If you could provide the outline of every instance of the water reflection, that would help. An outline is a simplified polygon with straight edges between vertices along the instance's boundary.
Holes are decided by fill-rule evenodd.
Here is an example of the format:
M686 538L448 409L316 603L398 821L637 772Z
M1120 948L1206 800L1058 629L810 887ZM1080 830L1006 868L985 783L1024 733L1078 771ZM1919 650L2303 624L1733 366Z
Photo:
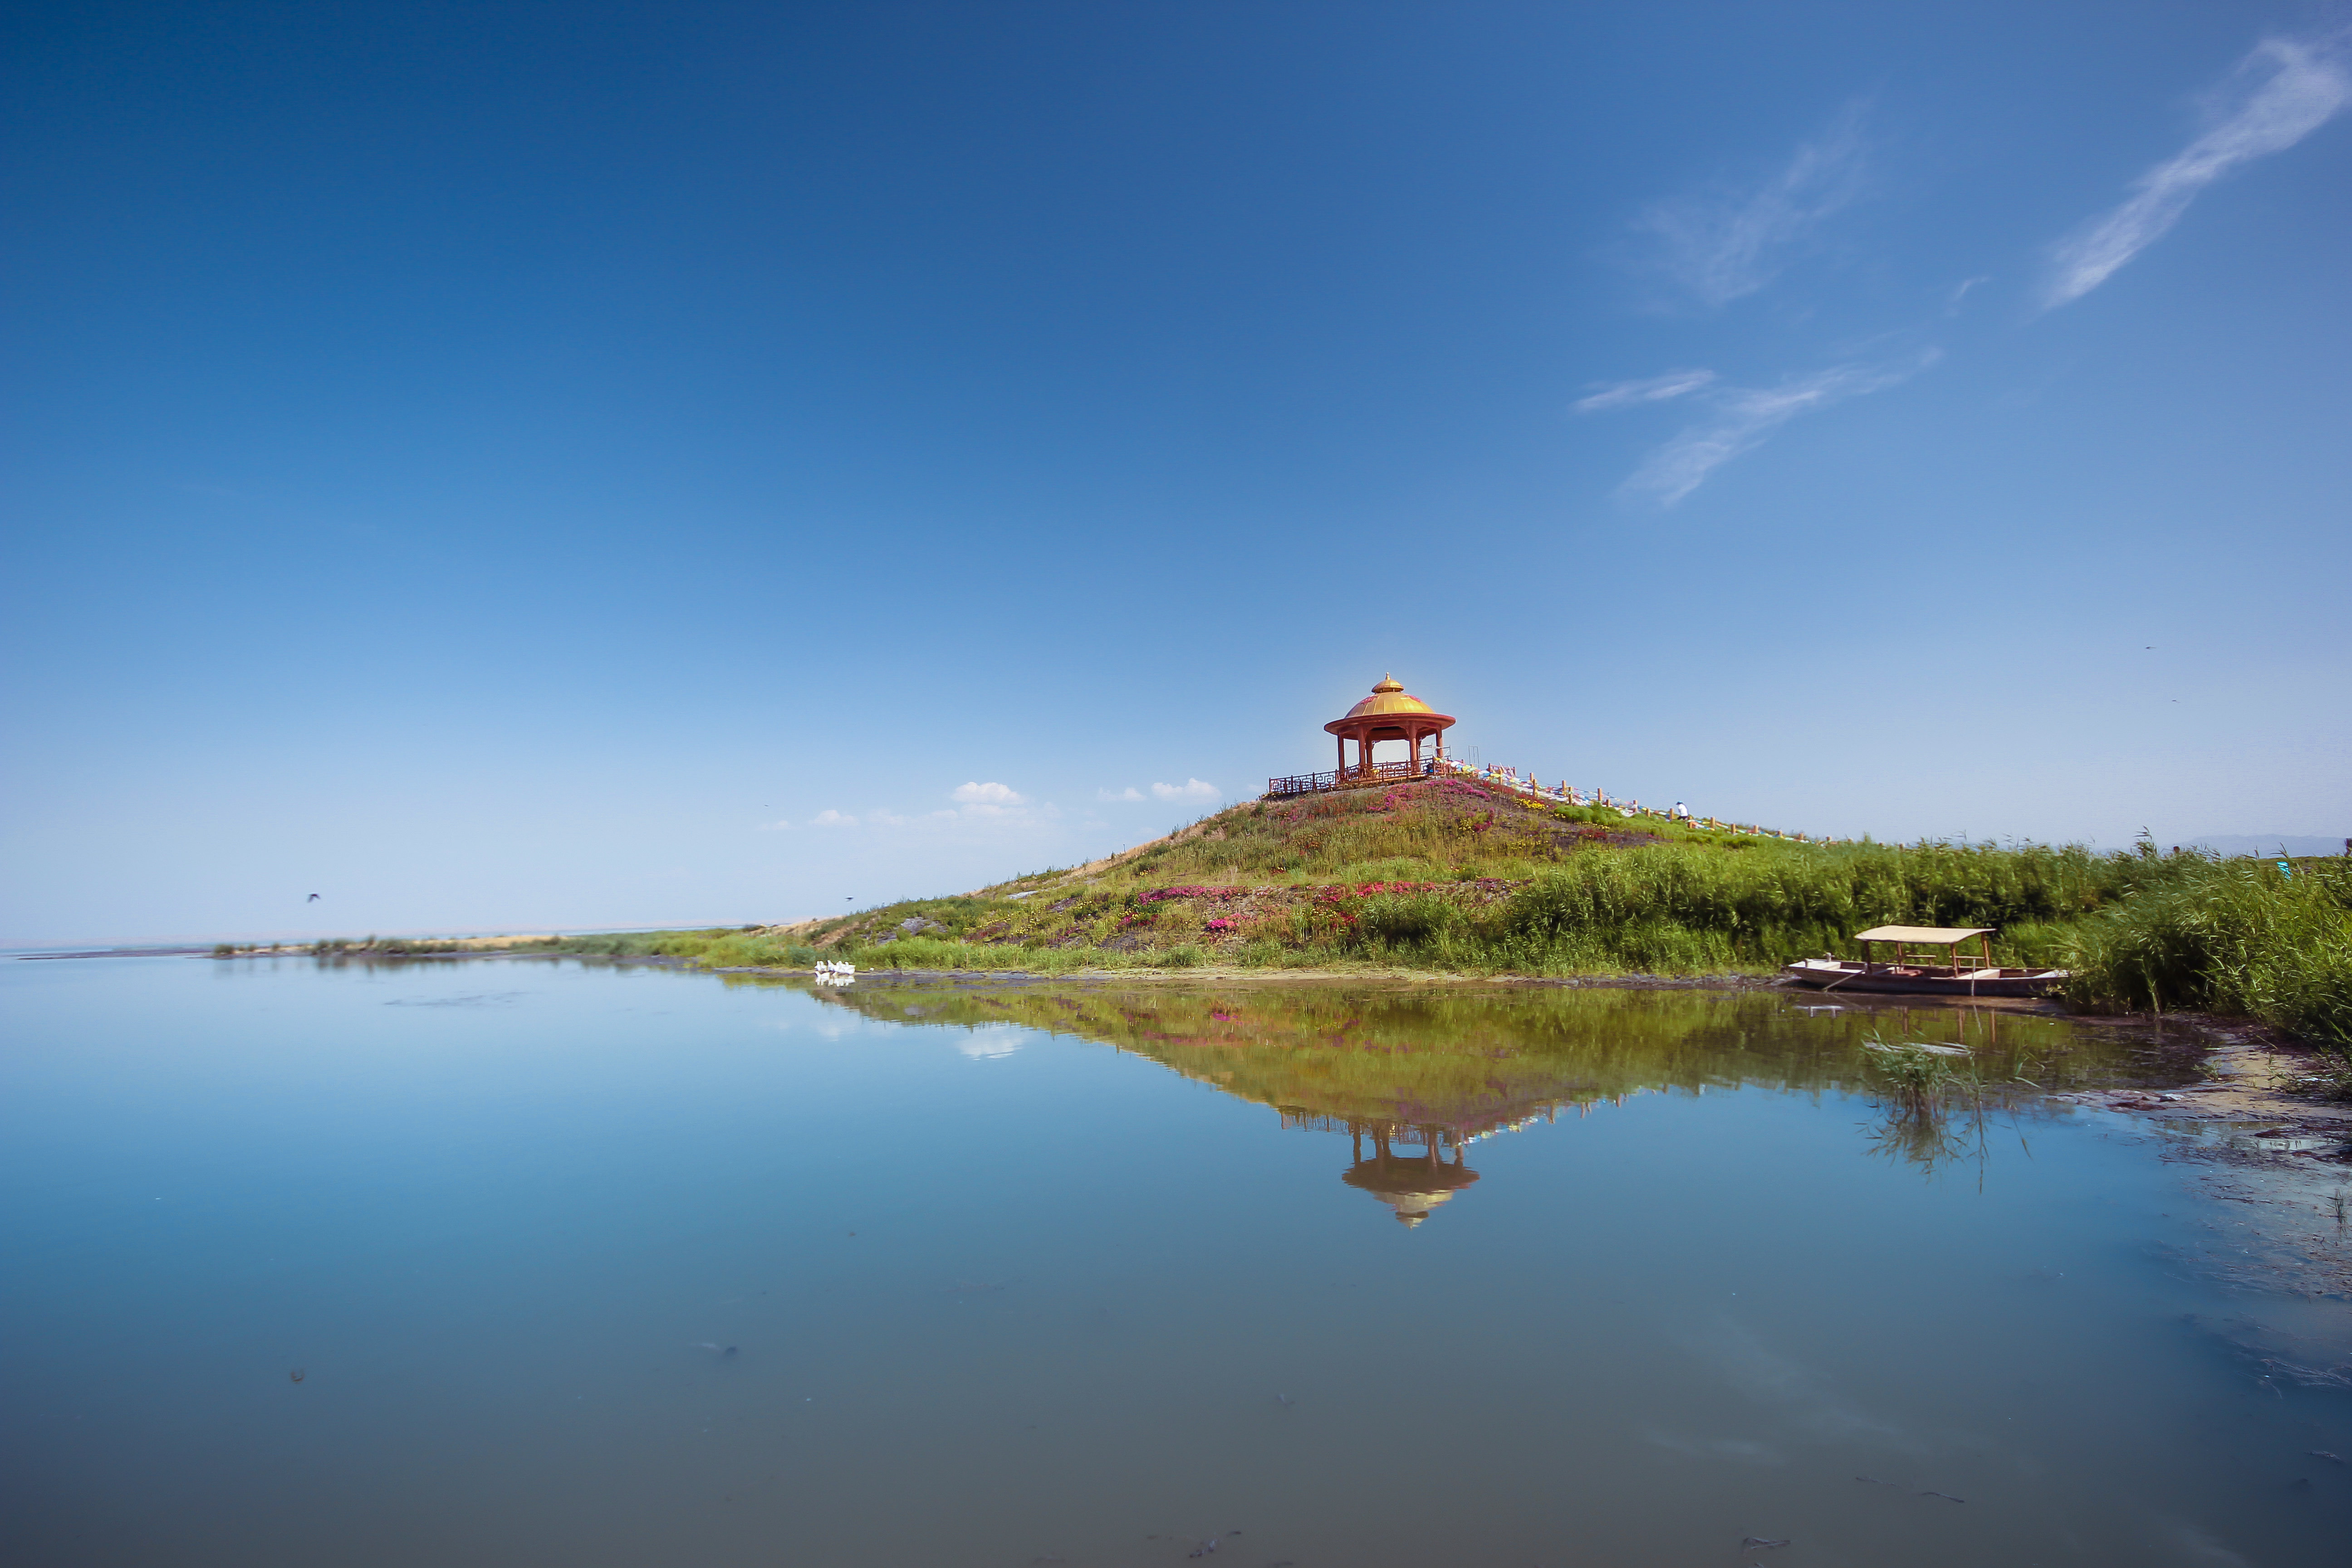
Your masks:
M1346 1184L1372 1194L1393 1209L1397 1220L1410 1228L1423 1223L1432 1210L1480 1179L1477 1172L1466 1168L1461 1145L1456 1142L1450 1164L1442 1158L1443 1131L1435 1128L1419 1129L1425 1148L1419 1158L1400 1157L1391 1150L1391 1131L1377 1123L1369 1129L1351 1127L1356 1150L1354 1163L1340 1178ZM1362 1155L1363 1141L1369 1130L1376 1152L1370 1160Z
M816 991L817 1001L889 1023L962 1031L967 1055L996 1055L1013 1026L1092 1039L1276 1111L1284 1128L1349 1134L1355 1154L1339 1180L1382 1201L1411 1227L1480 1179L1465 1153L1477 1141L1647 1093L1701 1095L1748 1086L1810 1095L1874 1092L1872 1040L1916 1038L1967 1047L1976 1087L1960 1124L1887 1107L1885 1122L1865 1136L1870 1148L1926 1168L1982 1156L1987 1113L2032 1114L2042 1092L2125 1082L2189 1081L2189 1069L2138 1038L2028 1009L1992 1005L1836 1006L1795 1003L1776 991L1658 991L1345 983L1187 984L872 975L852 988Z
M25 1563L741 1563L1181 1566L1213 1535L1223 1563L1902 1563L2335 1562L2352 1531L2352 1473L2312 1453L2352 1454L2340 1303L2214 1287L2198 1259L2253 1261L2242 1205L2210 1199L2112 1118L2042 1110L2034 1090L2179 1076L2106 1028L2004 1009L1797 1011L1820 998L1514 986L903 980L785 994L643 966L537 960L332 965L150 960L0 966L0 1536ZM2031 1161L2000 1137L1982 1191L1868 1157L1892 1086L1872 1082L1869 1037L1967 1041L1995 1105L2032 1124Z

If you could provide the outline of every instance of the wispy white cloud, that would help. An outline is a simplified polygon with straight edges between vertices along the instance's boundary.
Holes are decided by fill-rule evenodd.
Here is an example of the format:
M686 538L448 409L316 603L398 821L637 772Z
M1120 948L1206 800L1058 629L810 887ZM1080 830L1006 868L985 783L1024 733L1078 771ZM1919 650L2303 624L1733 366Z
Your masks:
M1063 814L1052 801L1037 801L1000 782L969 781L947 792L955 805L901 813L882 805L869 805L854 814L829 807L798 825L807 829L857 828L883 834L902 841L910 835L938 842L987 843L1008 837L1033 837L1059 831ZM762 829L785 829L794 826L787 820L759 824Z
M1140 802L1146 798L1142 793L1130 785L1118 791L1101 789L1097 791L1097 799L1106 802Z
M1196 778L1189 778L1181 785L1155 782L1150 788L1156 798L1165 801L1179 801L1210 803L1223 799L1222 792L1215 786Z
M971 1029L956 1047L959 1052L974 1061L996 1059L1014 1054L1027 1039L1024 1032L1010 1026L993 1026Z
M2237 66L2210 99L2210 127L2177 155L2142 174L2128 199L2056 247L2053 270L2044 291L2044 304L2053 309L2088 294L2172 226L2200 190L2239 164L2290 148L2352 103L2352 78L2345 68L2346 31L2315 40L2266 39Z
M801 824L806 828L865 828L946 834L954 838L990 839L1007 832L1018 833L1053 829L1061 820L1061 812L1052 802L1036 802L1002 784L971 782L949 792L960 805L903 815L882 806L871 806L855 814L829 808ZM793 827L788 820L759 824L763 830Z
M1822 222L1853 202L1863 191L1867 150L1862 131L1863 107L1859 102L1845 110L1820 138L1801 145L1786 165L1759 184L1715 190L1653 204L1635 222L1634 227L1657 244L1656 263L1669 278L1709 307L1718 307L1760 289L1772 280Z
M772 822L758 824L759 831L778 831L790 829L793 825L788 819L779 819Z
M1895 386L1934 363L1939 353L1932 348L1906 360L1889 363L1848 363L1769 388L1750 389L1714 384L1703 385L1705 398L1717 411L1716 418L1687 427L1649 455L1619 489L1620 495L1650 500L1662 506L1673 506L1699 487L1717 468L1761 444L1772 431L1791 419L1844 400ZM1601 403L1597 408L1622 406L1623 403Z
M1717 380L1716 373L1706 368L1669 372L1654 377L1612 384L1596 384L1595 390L1571 405L1575 413L1591 413L1617 407L1670 400L1703 388Z

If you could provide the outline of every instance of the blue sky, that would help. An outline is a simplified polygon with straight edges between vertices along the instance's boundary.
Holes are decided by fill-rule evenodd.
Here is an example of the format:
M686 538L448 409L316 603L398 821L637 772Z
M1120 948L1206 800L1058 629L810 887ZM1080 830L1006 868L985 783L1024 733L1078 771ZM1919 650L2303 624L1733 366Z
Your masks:
M2250 5L546 6L541 5L13 6L5 58L5 839L0 939L28 942L779 920L1086 859L1326 762L1320 727L1388 671L1459 720L1454 748L1582 785L1822 834L2084 839L2351 834L2352 12Z

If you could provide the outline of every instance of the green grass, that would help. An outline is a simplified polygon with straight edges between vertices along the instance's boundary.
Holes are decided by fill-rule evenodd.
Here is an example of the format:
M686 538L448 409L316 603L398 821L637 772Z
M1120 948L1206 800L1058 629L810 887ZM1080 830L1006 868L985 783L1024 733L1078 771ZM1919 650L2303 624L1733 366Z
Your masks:
M2270 864L2055 847L1801 843L1596 808L1546 807L1466 780L1431 780L1234 806L1105 862L1035 873L969 895L907 901L790 928L731 928L566 939L532 947L588 955L674 957L718 969L805 969L822 956L906 970L1394 969L1482 975L1767 973L1794 957L1857 954L1850 933L1880 923L1995 927L2002 963L2074 970L2067 1000L2087 1009L2189 1008L2248 1016L2323 1042L2352 1042L2352 864L2301 861L2288 879Z
M1874 923L1983 924L2004 928L2004 955L2021 963L2046 959L2072 922L2152 875L2143 863L2072 849L1728 843L1688 829L1584 837L1577 815L1439 807L1382 820L1360 807L1278 816L1244 806L1091 878L1027 879L1004 889L1025 896L913 901L821 924L806 939L856 957L911 966L915 942L935 967L1000 967L1005 948L1027 951L1032 967L1075 950L1112 966L1194 945L1207 963L1252 967L1307 963L1543 974L1767 971L1793 957L1853 951L1849 933ZM1264 866L1310 859L1315 864L1267 878ZM897 933L908 919L934 926L917 938Z

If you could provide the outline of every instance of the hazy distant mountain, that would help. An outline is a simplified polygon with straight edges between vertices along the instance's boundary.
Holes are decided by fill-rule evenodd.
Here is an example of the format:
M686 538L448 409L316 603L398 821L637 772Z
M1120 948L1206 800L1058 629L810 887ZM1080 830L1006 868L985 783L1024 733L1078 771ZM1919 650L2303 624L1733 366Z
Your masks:
M2343 855L2347 845L2345 837L2302 835L2250 836L2246 835L2211 835L2181 841L2183 847L2193 846L2228 856L2269 855L2284 851L2292 856Z

